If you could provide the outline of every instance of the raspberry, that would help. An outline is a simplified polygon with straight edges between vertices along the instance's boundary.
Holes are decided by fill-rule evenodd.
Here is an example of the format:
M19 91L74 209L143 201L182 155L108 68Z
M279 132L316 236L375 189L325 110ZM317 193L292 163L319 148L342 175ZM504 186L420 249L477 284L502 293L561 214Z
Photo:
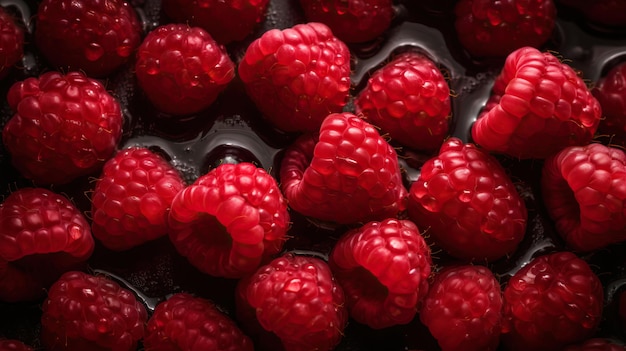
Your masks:
M623 345L614 343L607 339L599 338L592 338L578 345L571 345L565 348L564 351L622 351L626 350L626 347Z
M41 319L42 330L41 335L42 344L50 351L62 350L67 351L101 350L122 351L136 350L138 341L144 337L147 314L145 307L139 302L131 291L121 287L115 282L103 276L95 276L77 271L70 271L61 276L58 281L53 284L42 307L43 311Z
M369 79L366 87L360 92L355 101L356 114L362 114L366 119L403 145L411 148L425 150L435 150L439 148L448 133L451 114L450 90L442 73L432 61L423 55L413 52L408 52L399 55L373 74Z
M0 301L23 301L36 299L45 295L45 291L62 273L75 267L86 261L92 255L94 243L88 223L83 215L67 198L43 188L23 188L11 193L0 205Z
M414 224L407 220L388 219L381 222L370 222L343 235L331 251L329 262L332 271L345 293L347 307L352 318L375 329L385 328L395 325L409 323L415 316L428 289L428 279L430 275L432 263L430 249Z
M592 336L601 320L603 301L603 289L599 279L590 268L587 263L570 252L557 252L535 258L512 276L504 290L503 317L504 315L502 339L511 351L526 350L558 350L569 344L580 342Z
M308 131L317 131L324 118L329 114L341 112L349 97L350 83L350 53L346 45L334 36L331 30L324 24L313 22L304 24L299 24L283 30L273 29L268 31L249 45L238 68L239 75L244 84L247 93L267 119L277 128L285 132Z
M285 241L290 219L286 203L274 178L263 169L248 162L238 164L222 164L199 178L190 186L179 192L173 201L169 216L170 231L169 236L179 253L187 258L191 264L203 272L215 276L238 278L255 271L264 261L280 251Z
M254 349L251 341L237 326L230 318L218 310L216 306L210 301L184 293L178 293L173 295L164 302L158 304L147 324L147 329L144 344L145 350L150 351L206 350L223 351L250 351Z
M103 172L96 184L92 197L92 230L96 239L100 240L105 247L116 251L126 250L146 242L166 235L168 230L167 220L170 207L174 197L186 186L175 168L159 156L146 148L133 147L120 151L104 165Z
M292 209L302 214L319 220L344 224L381 220L395 216L404 209L407 192L403 184L396 152L378 133L376 128L358 117L350 113L330 114L324 121L317 135L307 134L302 136L286 149L281 165L280 172L281 188Z
M419 177L411 186L408 199L408 212L411 219L421 228L426 230L435 243L453 256L465 260L481 260L494 261L514 252L524 236L526 228L527 216L526 208L515 187L504 169L496 159L472 144L464 144L459 138L450 138L442 146L438 155L428 160L422 167Z
M544 158L568 146L575 145L584 145L590 142L598 126L601 116L601 109L598 102L589 91L584 82L570 66L560 62L558 58L547 52L543 53L534 48L524 47L513 52L507 58L502 71L494 83L492 94L471 130L472 136L475 142L489 151L508 154L516 158Z
M0 351L33 351L33 348L24 344L24 343L18 340L3 339L5 340L0 339Z
M544 163L541 181L542 196L548 212L555 224L557 231L570 247L579 251L592 251L614 243L626 240L626 216L624 212L626 208L626 155L622 150L594 143L586 146L569 147L549 158Z
M8 104L15 113L4 127L2 136L3 142L12 158L13 165L27 178L39 184L57 184L68 183L78 177L91 174L99 170L107 159L111 157L120 139L123 120L120 106L116 99L106 91L101 83L78 72L71 72L65 75L58 72L46 72L36 79L32 77L14 84L10 89L7 96Z
M24 30L16 22L16 21L7 10L0 6L0 79L6 77L10 70L22 59L24 51Z
M602 78L598 81L592 90L592 94L596 97L601 107L604 117L600 122L598 129L599 133L609 135L611 143L623 146L626 146L626 63L621 63L613 68Z
M135 70L139 85L152 103L163 112L175 115L183 115L197 113L211 105L235 76L235 65L229 57L224 47L221 46L202 28L179 24L162 25L150 32L138 48Z
M251 308L255 310L256 319L265 330L272 332L282 340L285 351L305 351L309 350L332 351L340 340L348 318L348 313L344 306L344 293L333 277L328 265L320 259L312 257L287 254L273 260L268 264L259 268L254 274L241 280L237 287L237 294L243 298L237 300L238 316L242 315L239 311Z
M142 28L135 12L129 4L122 0L93 1L77 0L43 0L39 5L36 17L35 42L37 47L51 64L65 71L82 71L92 77L104 77L115 71L127 62L141 41Z
M465 350L488 351L497 349L500 338L500 330L502 322L502 295L499 283L489 269L483 266L467 265L451 266L437 273L423 304L420 314L421 321L428 327L431 333L438 341L442 351Z
M326 24L338 38L346 42L351 42L356 43L369 41L375 39L383 34L390 26L394 16L393 1L387 0L299 0L300 4L304 11L306 19L311 22L320 22Z

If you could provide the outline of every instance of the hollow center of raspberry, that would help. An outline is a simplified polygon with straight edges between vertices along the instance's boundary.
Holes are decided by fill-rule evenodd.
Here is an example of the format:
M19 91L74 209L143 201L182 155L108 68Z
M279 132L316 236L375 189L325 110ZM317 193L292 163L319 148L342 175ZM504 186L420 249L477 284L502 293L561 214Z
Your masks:
M223 225L214 216L204 213L203 213L200 220L197 222L195 232L204 232L208 234L199 236L200 239L204 245L217 248L230 249L233 241L231 236Z
M360 299L374 303L381 303L385 300L389 293L388 288L381 283L376 276L366 269L362 267L359 267L350 272L350 279L353 284L348 284L344 287L347 296L359 296Z

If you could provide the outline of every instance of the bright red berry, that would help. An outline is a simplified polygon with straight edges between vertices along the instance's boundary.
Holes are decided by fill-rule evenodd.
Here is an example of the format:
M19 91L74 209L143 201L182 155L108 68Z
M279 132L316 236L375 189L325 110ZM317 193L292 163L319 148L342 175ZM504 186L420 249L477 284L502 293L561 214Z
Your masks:
M429 235L437 245L453 256L465 260L484 260L493 261L512 253L524 237L526 228L527 214L526 208L511 180L504 169L494 157L472 144L464 144L459 138L450 138L442 146L438 155L425 162L418 178L411 186L408 201L408 212L410 217L420 228L427 229Z
M362 114L367 121L381 128L382 133L388 133L391 138L396 140L401 144L410 148L425 150L437 150L448 134L451 112L450 89L443 75L437 66L428 58L418 53L408 52L399 55L373 74L369 79L366 87L360 92L355 101L356 114Z
M591 338L580 344L576 345L571 345L565 348L563 351L625 351L626 347L622 344L618 344L611 341L607 339L601 338Z
M286 202L274 178L263 169L248 162L238 164L222 164L199 178L191 185L183 190L174 198L169 216L169 236L179 253L187 258L196 268L210 275L232 278L238 278L253 272L266 260L280 251L285 241L290 219Z
M598 126L602 114L600 105L590 92L584 82L573 69L548 52L543 53L534 48L525 47L515 51L508 56L501 73L495 80L492 94L471 130L474 141L489 151L507 154L516 158L544 158L570 145L584 145L590 142Z
M329 115L322 124L318 134L307 134L300 137L285 151L280 170L281 187L292 209L304 215L318 220L346 224L384 219L394 217L405 208L406 190L403 184L396 152L379 134L376 128L362 119L350 113L339 113Z
M24 51L24 31L9 12L0 6L0 79L4 78L13 67L22 59Z
M598 133L608 135L612 144L626 146L626 63L621 63L610 70L606 75L598 81L592 90L592 92L600 104L603 115L598 128Z
M0 351L34 351L32 350L34 349L29 346L18 340L8 339L3 339L5 340L0 340Z
M4 127L2 137L13 163L23 176L39 184L55 184L68 183L78 177L91 174L100 170L105 161L112 156L121 137L123 118L120 106L116 98L109 94L101 83L78 72L62 73L49 71L36 78L32 77L14 84L10 89L7 96L8 104L15 113Z
M88 259L94 250L94 242L89 225L83 214L65 197L42 188L23 188L11 193L0 205L0 301L18 301L33 300L45 295L45 290L64 272L74 268Z
M266 32L248 46L244 57L239 64L238 72L248 94L265 117L278 129L289 132L302 131L317 131L323 120L330 113L341 112L349 97L350 83L350 53L346 45L334 36L330 29L324 24L313 22L294 26L283 30L273 29Z
M40 3L36 16L35 41L38 48L52 65L64 71L84 71L88 76L97 77L105 77L125 64L131 57L141 40L142 28L134 9L125 0L88 1L81 0L45 0Z
M385 328L390 326L409 323L415 316L428 289L432 265L430 249L415 224L407 220L387 219L380 222L370 222L343 235L333 248L329 258L329 264L334 275L344 291L346 298L346 304L351 317L358 322L375 329Z
M185 293L176 293L163 302L157 305L147 324L146 334L143 344L146 351L210 350L219 351L250 351L254 349L252 342L229 317L220 311L213 302Z
M140 86L148 98L157 108L163 112L175 115L183 115L196 113L206 108L212 104L235 76L235 65L231 60L225 48L216 42L204 29L183 24L171 24L158 27L148 34L137 50L137 60L135 64L135 72Z
M92 206L91 211L93 235L105 246L111 249L119 251L129 249L151 240L164 236L168 231L168 225L167 221L170 208L173 198L186 186L177 170L160 156L145 148L132 147L120 151L104 165L102 173L96 184L91 197Z

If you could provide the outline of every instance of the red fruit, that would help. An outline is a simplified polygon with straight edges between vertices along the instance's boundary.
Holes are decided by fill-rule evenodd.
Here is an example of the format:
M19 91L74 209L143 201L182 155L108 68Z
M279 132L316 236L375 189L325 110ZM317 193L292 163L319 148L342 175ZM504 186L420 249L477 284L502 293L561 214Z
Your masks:
M360 92L355 101L356 112L361 115L371 123L381 128L382 132L388 133L391 138L410 148L425 150L435 150L439 148L448 133L451 114L450 90L442 73L432 61L423 55L413 52L408 52L399 55L373 74L369 79L366 87Z
M319 220L346 224L379 220L394 217L405 208L405 200L407 192L403 184L396 152L378 133L376 128L358 117L350 113L330 114L324 121L317 135L307 134L301 137L285 151L280 170L281 188L292 209L302 214Z
M602 78L597 83L591 91L601 105L603 116L598 128L599 133L609 135L611 143L624 146L626 143L626 63L621 63L612 69Z
M3 142L11 156L13 164L25 177L39 184L55 184L68 183L78 177L98 171L115 150L120 139L123 120L120 106L116 99L108 93L101 83L78 72L71 72L66 75L53 71L42 74L39 78L30 78L14 84L10 89L7 96L8 104L15 113L3 128Z
M570 247L579 251L589 251L598 249L614 243L626 240L626 156L622 150L594 143L586 146L569 147L549 158L544 163L541 181L543 199L550 216L554 221L557 231Z
M177 170L160 156L145 148L133 147L128 149L120 151L104 165L103 172L96 184L92 197L92 228L95 238L100 240L104 246L117 251L125 250L166 235L168 231L167 219L173 198L186 186Z
M571 7L580 12L585 19L595 25L606 27L613 27L622 28L626 27L626 2L622 0L596 0L592 1L582 0L559 0L558 2Z
M215 351L250 351L254 350L252 342L237 326L228 316L224 314L210 301L184 293L177 293L158 305L148 321L146 335L143 343L146 351L210 350Z
M465 144L457 138L450 138L442 146L438 156L431 158L423 165L418 179L411 185L408 201L408 212L411 219L421 228L428 230L428 234L436 244L453 256L464 260L493 261L512 253L521 241L525 233L527 217L526 208L511 180L504 169L495 158L472 144Z
M36 17L35 42L37 47L51 64L64 71L82 71L92 77L104 77L112 73L127 62L141 41L142 29L137 16L133 9L126 1L120 0L93 1L77 0L44 0L39 5Z
M324 24L313 22L294 26L283 30L273 29L266 32L248 46L244 57L239 64L238 72L249 96L264 115L278 129L289 132L304 131L317 131L327 114L341 112L349 97L350 83L350 53L346 45L334 36L330 29Z
M45 290L64 272L74 268L87 260L93 252L94 244L89 225L83 214L66 198L43 188L23 188L11 193L0 205L0 300L9 302L33 300L45 296Z
M458 350L469 351L483 351L496 350L499 343L502 320L502 295L499 283L491 271L486 267L474 265L450 266L438 272L424 301L420 316L422 323L428 327L432 335L437 339L442 351L454 351Z
M475 142L489 151L508 154L516 158L544 158L570 145L584 145L590 142L598 126L601 116L601 108L598 102L589 91L584 82L570 66L560 62L558 58L547 52L543 53L534 48L526 47L515 51L508 56L501 73L495 80L491 97L472 128L472 136Z
M241 280L237 287L238 301L237 310L240 317L240 311L251 308L255 310L256 319L265 330L272 332L282 340L285 351L306 351L310 350L325 351L333 350L340 340L348 318L343 291L334 279L328 265L320 259L312 257L287 254L275 259L268 264L259 268L254 274Z
M350 231L340 238L332 250L329 260L330 267L346 296L346 305L352 318L372 328L377 329L408 323L414 318L420 307L421 302L428 290L428 279L430 275L432 263L430 249L414 224L407 220L388 219L381 222L369 222L361 227Z
M306 19L311 22L320 22L326 24L338 38L346 42L364 42L372 40L383 34L390 26L394 16L393 1L387 0L300 0L300 4L303 8Z
M586 262L570 252L559 252L535 258L512 276L504 290L503 321L502 338L510 351L535 350L558 350L567 345L583 341L592 336L601 320L603 301L603 289L599 278L595 275Z
M26 345L22 342L18 340L14 340L4 339L5 340L0 340L0 351L34 351L31 347Z
M231 60L225 48L217 43L206 31L198 27L190 27L184 24L171 24L158 27L149 33L138 48L135 70L139 85L152 103L161 111L175 115L181 115L197 113L211 105L235 76L235 65Z
M623 345L614 343L607 339L599 338L592 338L578 345L572 345L565 348L564 351L622 351L626 350L626 347Z
M24 30L16 22L12 15L0 6L0 79L4 78L8 73L23 57L24 35Z
M104 276L95 276L77 271L71 271L66 273L53 284L42 307L43 311L41 319L41 341L48 351L83 351L88 350L103 351L107 350L116 351L129 351L137 349L137 342L144 337L147 314L145 307L138 301L133 293Z
M210 275L231 278L239 278L254 271L267 259L281 250L285 241L290 219L286 203L274 178L263 169L249 163L222 164L196 180L194 184L184 189L174 198L169 216L170 231L169 236L179 253L184 256L199 270Z

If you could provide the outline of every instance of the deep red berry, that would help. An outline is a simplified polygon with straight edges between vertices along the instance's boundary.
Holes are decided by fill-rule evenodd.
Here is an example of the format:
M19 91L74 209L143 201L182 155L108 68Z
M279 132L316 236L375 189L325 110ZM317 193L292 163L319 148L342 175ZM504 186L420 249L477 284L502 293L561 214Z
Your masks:
M235 76L235 65L231 60L225 48L219 44L203 29L199 27L190 27L184 24L170 24L157 27L148 34L137 50L137 60L135 64L135 71L139 85L152 103L161 111L175 115L183 115L196 113L206 108L212 104Z
M592 90L593 94L601 105L603 116L600 122L598 129L599 134L604 134L610 136L610 142L617 145L626 146L626 63L622 63L612 68L603 78L598 81Z
M599 338L592 338L580 344L576 345L571 345L565 348L563 351L625 351L626 347L622 344L618 344L611 341L607 339Z
M350 53L346 45L334 36L330 29L324 24L313 22L294 26L283 30L273 29L266 32L248 46L244 57L239 64L238 72L248 94L265 117L280 130L291 132L300 131L317 131L323 120L330 113L341 112L349 97L350 83Z
M160 156L145 148L132 147L120 151L104 165L102 173L96 184L91 197L92 203L91 213L93 235L105 246L114 250L126 250L146 242L166 235L168 231L168 215L173 198L183 189L185 185L178 171Z
M595 26L604 27L622 28L626 27L626 2L622 0L596 0L592 1L580 0L559 0L558 2L571 7L578 11L587 21Z
M29 346L18 340L8 339L3 339L5 340L0 340L0 351L34 351L32 350L34 349Z
M22 59L24 52L24 31L9 12L0 6L0 79L4 78L13 67Z
M437 150L448 134L451 112L450 89L443 75L437 66L428 58L418 53L408 52L399 55L373 74L369 79L366 87L360 92L355 101L356 112L361 115L371 123L381 128L381 133L388 133L391 138L396 140L401 144L410 148L425 150Z
M67 198L43 188L23 188L11 193L0 205L0 301L23 301L36 299L45 295L45 291L63 272L76 267L90 257L94 248L94 241L87 221L84 216Z
M430 249L414 224L407 220L388 219L380 222L370 222L343 235L334 247L329 258L329 264L334 275L344 291L346 298L346 305L352 318L375 329L385 328L390 326L409 323L415 316L428 289L432 263Z
M37 78L32 77L14 84L10 89L7 96L8 104L15 113L4 127L2 138L13 163L23 176L39 184L56 184L67 183L78 177L99 171L106 160L111 157L121 137L123 118L118 101L108 93L101 83L78 72L72 72L65 74L51 71L43 74Z
M292 209L304 215L323 221L346 224L376 220L381 220L395 216L404 209L407 192L403 184L396 152L379 134L376 128L360 118L350 113L330 114L324 121L317 135L307 134L302 136L286 149L281 165L280 174L281 188Z

